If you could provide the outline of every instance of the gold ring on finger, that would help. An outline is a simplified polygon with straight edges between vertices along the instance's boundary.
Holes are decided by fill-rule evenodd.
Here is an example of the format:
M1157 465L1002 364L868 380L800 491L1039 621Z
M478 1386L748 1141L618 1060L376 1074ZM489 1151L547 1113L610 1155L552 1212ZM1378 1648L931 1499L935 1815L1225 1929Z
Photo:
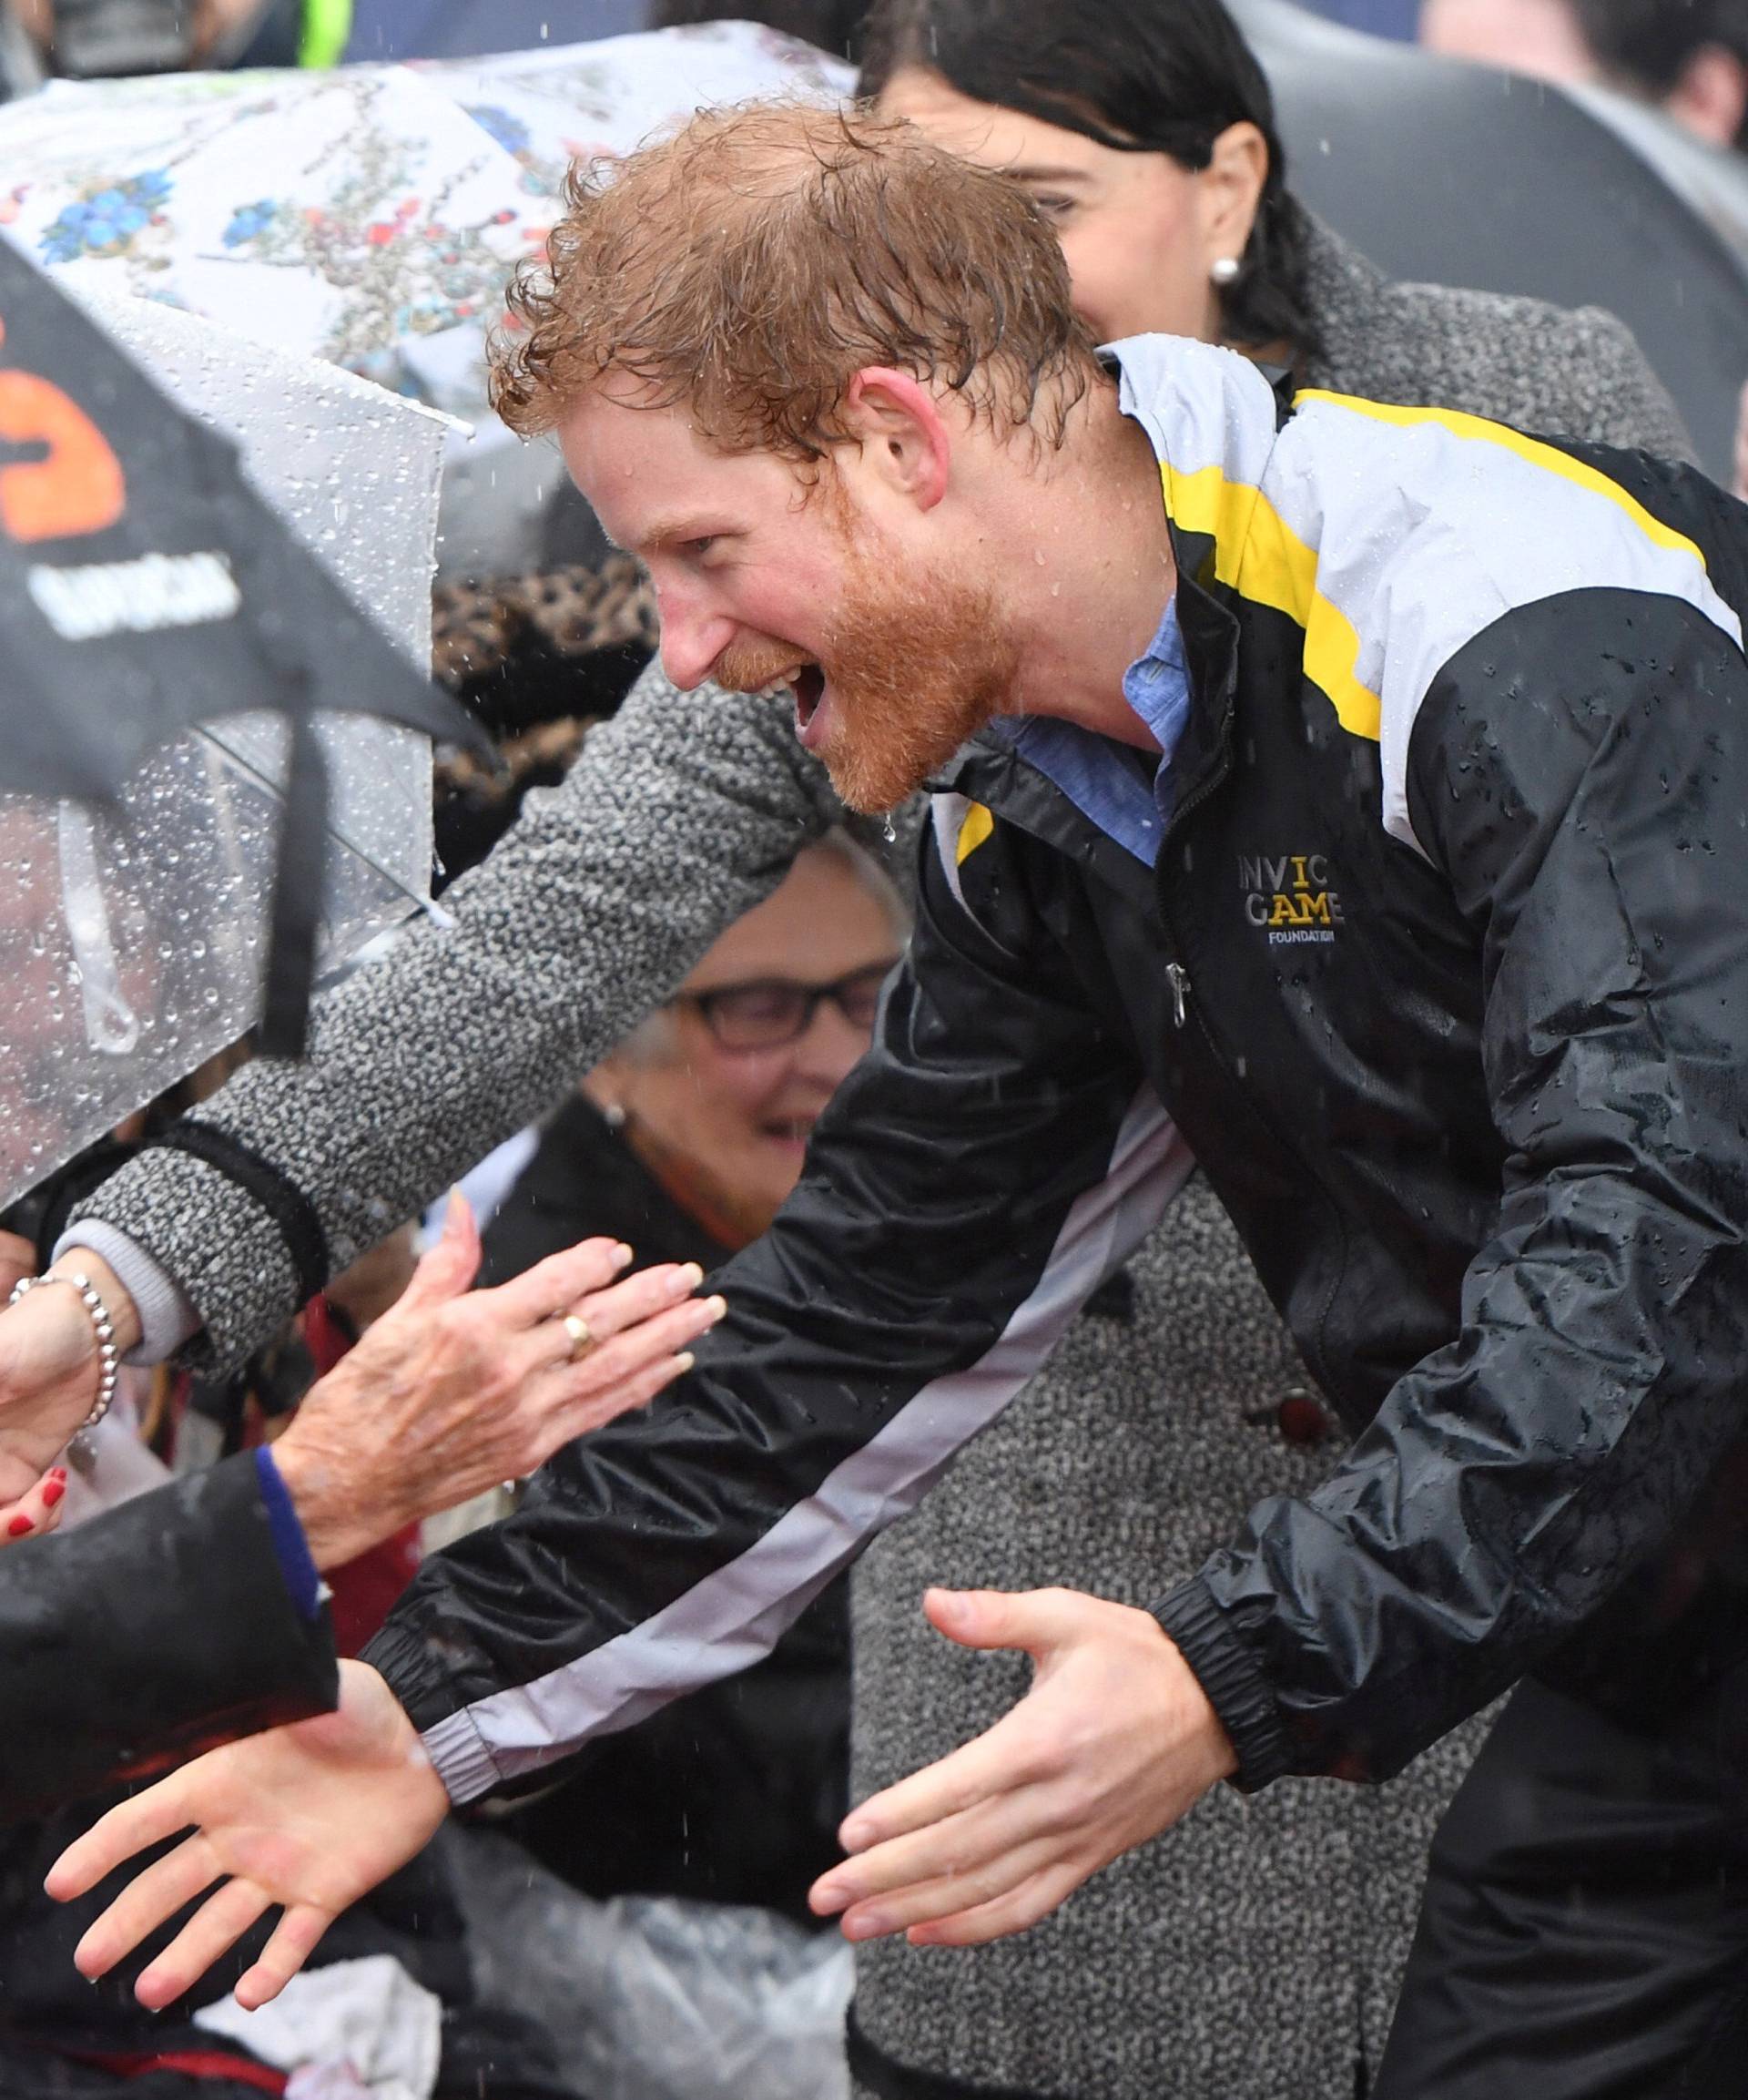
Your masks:
M597 1341L585 1320L574 1312L564 1316L563 1324L571 1342L569 1360L574 1363L586 1357L597 1345Z

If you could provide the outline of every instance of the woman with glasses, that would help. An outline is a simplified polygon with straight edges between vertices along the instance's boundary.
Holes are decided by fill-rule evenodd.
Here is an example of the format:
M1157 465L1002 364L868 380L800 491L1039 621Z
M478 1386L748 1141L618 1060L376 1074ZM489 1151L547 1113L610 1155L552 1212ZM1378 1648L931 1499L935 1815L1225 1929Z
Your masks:
M869 1045L881 989L906 941L906 912L875 861L840 831L803 851L777 891L719 937L675 995L611 1051L544 1127L538 1148L485 1233L484 1281L500 1283L579 1237L610 1233L635 1247L638 1261L696 1261L708 1271L762 1233L799 1177L808 1136L837 1087ZM764 1904L811 1923L805 1891L838 1857L834 1831L847 1807L849 1680L845 1585L834 1584L756 1669L684 1700L605 1744L575 1789L566 1784L515 1813L507 1827L546 1864L593 1897L635 1891Z

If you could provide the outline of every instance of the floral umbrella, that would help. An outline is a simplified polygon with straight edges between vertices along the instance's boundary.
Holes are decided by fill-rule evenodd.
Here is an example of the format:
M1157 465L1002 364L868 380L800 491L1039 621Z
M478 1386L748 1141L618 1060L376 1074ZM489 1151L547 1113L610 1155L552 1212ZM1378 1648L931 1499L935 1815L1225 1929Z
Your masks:
M64 83L0 109L0 224L32 259L78 285L154 299L208 317L273 347L317 356L471 420L484 418L483 345L512 265L544 245L571 159L619 152L698 105L795 91L829 97L848 90L849 70L802 44L751 25L715 24L485 59L317 72L262 72Z

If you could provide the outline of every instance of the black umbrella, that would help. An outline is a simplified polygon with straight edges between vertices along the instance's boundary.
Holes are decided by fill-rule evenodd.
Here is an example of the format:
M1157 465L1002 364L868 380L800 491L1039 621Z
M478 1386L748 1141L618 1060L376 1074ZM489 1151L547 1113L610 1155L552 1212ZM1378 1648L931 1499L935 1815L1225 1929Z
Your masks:
M476 733L450 698L421 678L244 477L231 443L177 408L108 336L3 241L0 248L0 791L107 802L148 754L198 723L249 710L273 710L290 724L290 757L272 912L261 1042L268 1051L292 1055L301 1047L321 896L328 782L312 719L321 710L372 715L442 739L476 742Z
M1560 88L1445 58L1344 28L1277 0L1234 0L1234 10L1274 89L1293 188L1306 203L1393 276L1539 296L1569 306L1602 305L1627 323L1682 413L1706 470L1728 484L1738 397L1748 374L1748 266L1675 183L1692 195L1679 140L1661 145L1655 127L1612 127ZM1720 162L1709 174L1720 195L1743 180ZM1649 157L1668 155L1670 178Z

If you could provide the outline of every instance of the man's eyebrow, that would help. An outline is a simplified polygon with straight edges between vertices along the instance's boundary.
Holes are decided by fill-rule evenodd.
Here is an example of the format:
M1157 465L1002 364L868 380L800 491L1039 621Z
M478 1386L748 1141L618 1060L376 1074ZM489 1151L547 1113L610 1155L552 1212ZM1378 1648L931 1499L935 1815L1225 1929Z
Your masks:
M638 546L631 551L644 553L659 550L701 538L722 536L701 523L696 514L676 513L656 517L647 525L640 535Z

